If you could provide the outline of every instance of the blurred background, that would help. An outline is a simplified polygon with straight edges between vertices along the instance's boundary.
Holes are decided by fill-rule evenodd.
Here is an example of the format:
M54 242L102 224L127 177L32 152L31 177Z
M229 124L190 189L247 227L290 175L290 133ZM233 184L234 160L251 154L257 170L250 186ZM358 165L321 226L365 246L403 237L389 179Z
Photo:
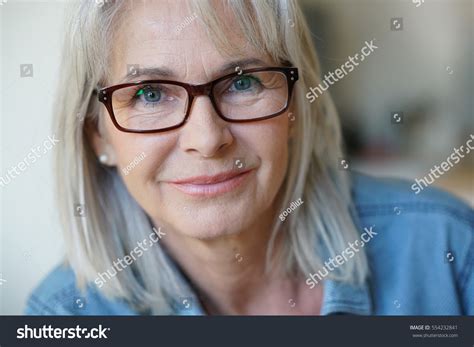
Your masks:
M412 180L426 176L434 165L439 165L474 134L474 0L313 0L302 0L302 4L322 63L322 75L332 72L373 39L377 49L349 74L329 88L341 116L351 168L379 176L403 177ZM65 1L40 1L0 0L0 81L0 174L6 176L8 169L24 159L33 147L40 145L51 135L51 113L58 74ZM21 314L28 294L38 282L63 257L62 241L52 191L52 168L53 148L7 185L0 188L0 314ZM433 183L456 194L474 206L474 156L472 152ZM401 115L399 122L394 121L393 113Z
M402 177L410 179L421 178L429 174L430 169L444 161L453 153L453 149L465 145L474 130L474 0L374 0L304 0L303 4L322 66L323 76L339 67L364 46L366 41L374 40L377 49L346 76L328 88L340 113L351 168L377 176ZM474 206L474 155L469 154L435 181L434 185L442 187L454 193ZM398 113L400 121L396 122L393 115Z

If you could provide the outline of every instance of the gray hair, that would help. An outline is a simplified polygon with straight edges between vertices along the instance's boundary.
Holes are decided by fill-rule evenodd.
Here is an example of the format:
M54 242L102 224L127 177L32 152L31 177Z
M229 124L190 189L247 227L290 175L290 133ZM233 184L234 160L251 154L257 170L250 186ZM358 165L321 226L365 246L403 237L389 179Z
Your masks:
M55 131L64 141L56 153L57 191L62 226L65 232L68 262L76 274L78 286L82 289L112 264L113 259L122 258L136 246L137 241L147 238L153 228L147 215L128 192L117 169L100 165L87 137L86 126L99 126L100 107L93 91L96 86L106 82L109 74L107 61L111 50L108 46L129 3L124 0L110 0L99 6L93 1L83 0L73 5L66 32L54 124ZM278 202L282 212L292 201L303 198L304 204L289 215L284 223L277 219L274 224L272 235L267 251L267 271L276 270L270 262L276 236L280 234L284 241L278 260L283 260L285 274L304 275L321 268L324 260L319 250L324 248L329 255L337 254L347 247L348 242L356 240L359 235L351 215L353 210L348 172L338 169L338 161L342 154L342 141L338 115L329 93L322 94L315 103L310 103L304 98L305 90L320 83L320 68L309 30L299 5L292 0L254 1L224 1L236 18L246 39L252 45L269 54L278 65L288 62L299 68L300 80L296 84L293 99L293 111L296 116L295 134L289 145L290 158L287 175L280 192ZM172 264L161 247L154 247L153 251L147 252L130 266L113 278L101 289L106 296L127 300L137 311L162 314L171 312L171 298L189 296L189 289L176 276ZM227 48L231 46L221 30L225 25L210 0L191 1L191 6L217 46ZM344 282L363 283L368 273L367 260L361 251L349 262L331 273L330 277ZM75 216L74 209L78 203L85 206L85 218Z

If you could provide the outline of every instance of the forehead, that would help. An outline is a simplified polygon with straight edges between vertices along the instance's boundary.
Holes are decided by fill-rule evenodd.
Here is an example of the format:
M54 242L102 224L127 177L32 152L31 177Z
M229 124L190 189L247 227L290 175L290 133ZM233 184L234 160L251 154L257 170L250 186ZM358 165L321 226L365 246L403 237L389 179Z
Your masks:
M116 82L126 74L128 65L137 65L146 67L155 66L165 67L171 71L176 79L199 83L213 77L215 71L232 60L255 58L271 63L266 56L254 48L247 42L230 10L224 7L221 2L216 3L215 9L218 19L227 24L220 28L231 45L231 55L225 53L216 47L207 31L205 26L188 1L132 1L130 6L125 9L112 46L112 79Z

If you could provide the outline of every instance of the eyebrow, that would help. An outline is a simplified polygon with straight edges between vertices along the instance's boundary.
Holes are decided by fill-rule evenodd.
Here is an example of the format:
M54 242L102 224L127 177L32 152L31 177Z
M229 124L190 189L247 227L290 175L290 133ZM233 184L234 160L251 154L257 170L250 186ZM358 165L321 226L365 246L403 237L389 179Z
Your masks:
M174 73L170 69L163 67L140 67L139 65L137 69L130 68L125 77L118 83L126 83L131 81L139 77L141 78L146 76L149 77L164 77L168 78L174 76Z
M224 74L228 72L234 72L238 71L238 68L242 69L242 70L251 66L260 67L262 67L268 64L263 61L263 60L256 58L249 58L247 59L243 59L237 60L227 63L222 67L219 70L219 74Z
M171 69L164 67L153 66L149 67L140 67L139 65L137 69L130 68L128 72L124 77L119 83L126 83L136 79L143 79L144 77L149 78L149 77L154 78L159 77L170 78L176 76L176 75ZM229 62L225 64L220 68L216 72L216 78L225 74L238 71L239 67L242 70L252 66L255 67L262 67L268 65L267 63L260 59L256 58L249 58L245 59L242 59Z

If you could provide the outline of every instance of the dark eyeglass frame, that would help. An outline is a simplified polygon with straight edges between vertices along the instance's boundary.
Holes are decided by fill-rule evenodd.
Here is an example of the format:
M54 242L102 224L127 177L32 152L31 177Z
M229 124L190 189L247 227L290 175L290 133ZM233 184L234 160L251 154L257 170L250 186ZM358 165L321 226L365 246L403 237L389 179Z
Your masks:
M243 70L225 75L205 84L195 85L177 81L167 80L144 80L105 87L95 91L98 95L98 100L105 105L113 123L118 130L130 133L159 133L176 129L184 125L189 117L194 98L201 95L207 95L210 99L213 106L218 116L228 122L235 123L245 123L263 120L275 117L282 114L288 109L290 102L294 85L299 77L297 68L293 67L266 67L264 68L255 68ZM144 83L164 83L183 87L187 92L188 99L187 109L182 122L176 125L162 129L142 130L136 130L124 128L118 124L113 111L112 100L112 94L117 90L138 85ZM230 119L224 116L218 107L213 93L215 85L221 81L232 77L255 72L268 72L275 71L283 73L286 77L288 88L287 102L283 109L274 114L269 115L258 118L246 119Z

